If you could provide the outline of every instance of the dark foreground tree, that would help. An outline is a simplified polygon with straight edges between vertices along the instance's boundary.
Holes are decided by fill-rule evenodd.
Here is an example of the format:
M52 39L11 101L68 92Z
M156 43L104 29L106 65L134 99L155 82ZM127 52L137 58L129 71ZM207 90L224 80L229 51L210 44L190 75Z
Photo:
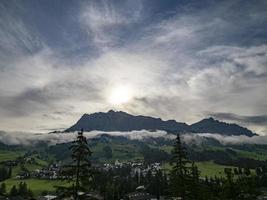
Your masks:
M86 138L83 134L83 130L81 130L78 134L77 138L72 144L69 149L72 151L71 157L72 157L73 162L71 165L67 165L63 171L62 175L73 181L72 187L67 189L62 187L58 189L64 191L64 196L73 195L75 200L79 199L78 195L79 191L80 191L84 192L89 191L89 185L91 178L92 174L91 167L91 163L89 159L92 153L88 145Z
M84 191L88 190L89 182L91 175L91 164L89 158L91 156L92 152L91 152L87 142L86 137L83 136L83 130L79 131L81 132L78 132L77 140L73 142L72 146L70 148L72 152L72 158L73 160L76 164L75 169L76 173L75 174L74 193L74 198L78 200L78 191L80 190Z
M190 162L187 158L186 151L184 147L181 142L180 136L178 134L176 140L172 154L172 158L170 163L172 167L171 171L170 172L170 191L172 195L176 197L180 197L184 200L187 198L189 190L188 185L189 180L190 182L190 171L187 165Z
M3 195L6 193L6 184L4 183L2 183L0 187L0 194Z
M200 195L202 195L200 190L201 190L200 176L200 172L194 162L193 161L191 166L190 173L190 177L191 175L190 179L191 179L189 184L190 196L191 199L195 200L204 199L200 197L202 196Z
M10 191L10 194L8 194L12 197L17 196L18 195L18 191L15 185L13 185Z

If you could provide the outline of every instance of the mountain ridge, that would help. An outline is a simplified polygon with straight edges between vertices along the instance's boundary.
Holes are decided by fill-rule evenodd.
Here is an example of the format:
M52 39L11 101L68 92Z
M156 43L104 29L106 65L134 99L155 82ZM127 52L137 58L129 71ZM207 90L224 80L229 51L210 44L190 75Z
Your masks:
M81 118L72 126L65 130L65 132L69 132L78 131L82 129L86 131L91 131L95 130L102 131L124 131L145 130L149 130L153 131L158 130L163 130L170 133L216 133L224 135L245 135L251 137L257 135L250 130L244 127L234 124L219 121L213 118L208 118L200 120L200 121L190 125L182 122L178 122L175 120L162 120L161 118L157 118L148 116L138 115L132 115L126 112L120 111L115 111L111 110L107 112L98 112L90 114L83 114Z

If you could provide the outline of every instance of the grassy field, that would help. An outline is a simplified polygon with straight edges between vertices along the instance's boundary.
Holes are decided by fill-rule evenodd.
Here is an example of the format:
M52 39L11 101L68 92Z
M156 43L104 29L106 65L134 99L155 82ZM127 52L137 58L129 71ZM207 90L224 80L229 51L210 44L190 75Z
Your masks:
M21 171L21 165L19 165L12 168L12 178L6 180L2 182L0 182L0 184L4 182L6 185L8 193L13 185L14 185L18 186L20 182L26 182L29 189L30 188L33 192L35 197L39 195L43 192L45 191L48 192L52 192L56 190L55 186L67 186L69 182L65 181L53 180L33 179L29 179L19 180L15 178L17 174ZM48 162L37 159L36 160L36 164L32 164L28 163L24 164L24 167L30 171L33 171L37 169L40 169L47 165L47 163Z
M24 155L25 152L23 151L13 151L1 150L0 153L0 162L8 160L14 160L19 157Z
M225 176L224 172L224 168L234 168L231 166L227 166L219 165L215 163L212 161L208 161L204 162L197 162L195 163L200 171L201 172L200 176L202 177L209 176L207 177L212 177L216 176L219 177L223 177ZM171 168L170 164L169 163L165 163L163 166L163 168L165 171L169 171Z
M227 166L219 165L215 163L212 161L209 161L205 162L196 162L196 164L201 172L201 176L204 177L206 176L211 177L217 176L218 177L223 177L225 176L224 172L224 168L234 168L231 166Z
M21 181L26 182L28 186L33 192L35 196L39 195L40 194L44 191L49 191L47 192L55 191L55 186L63 186L67 184L67 181L63 182L55 180L48 180L32 179L18 180L15 178L18 173L21 172L21 165L16 165L18 166L12 167L12 178L8 179L2 182L0 182L0 184L4 182L6 183L8 193L9 191L13 185L19 186L18 185ZM8 160L15 160L19 157L24 155L26 151L13 151L1 150L0 153L0 162ZM32 164L28 163L23 164L25 168L29 170L30 171L35 171L33 170L44 168L42 167L47 166L48 162L37 158L36 157L35 155L31 156L35 158L36 163Z
M165 145L165 146L160 147L160 149L170 154L171 154L171 153L173 149L173 148L174 147L170 146Z
M32 164L26 163L25 165L24 163L24 167L28 170L31 171L35 171L35 170L43 168L43 166L38 164ZM21 165L18 165L12 168L12 177L16 177L16 176L20 171L21 173Z
M133 144L127 144L127 145L114 142L114 143L103 144L99 143L91 148L93 155L94 156L99 158L99 162L113 162L117 160L123 161L135 159L143 159L142 155L138 151L135 145ZM106 158L104 154L103 149L106 145L110 146L112 150L112 158L108 159Z
M65 181L53 180L32 179L19 180L12 178L4 181L6 185L7 189L7 191L10 191L11 187L14 185L18 186L21 181L26 182L27 186L33 191L35 197L39 195L43 192L45 191L48 192L52 192L56 190L55 186L67 186L69 183Z
M267 153L265 152L252 152L240 150L235 150L237 153L238 157L251 158L251 159L262 160L267 160Z

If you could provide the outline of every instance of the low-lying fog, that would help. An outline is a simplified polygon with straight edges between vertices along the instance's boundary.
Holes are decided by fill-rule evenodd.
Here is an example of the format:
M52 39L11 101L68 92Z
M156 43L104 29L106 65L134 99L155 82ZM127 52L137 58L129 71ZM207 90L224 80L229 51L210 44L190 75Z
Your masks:
M75 140L77 133L58 133L40 134L36 134L24 132L10 132L0 131L0 141L5 144L10 145L31 145L41 141L49 143L50 145L69 142ZM267 144L267 136L255 136L251 137L243 136L227 136L218 134L204 133L188 133L182 135L182 139L185 143L190 144L200 144L209 138L216 140L224 145L232 144L230 145L245 144ZM120 132L115 131L111 132L98 131L84 132L84 134L88 139L93 138L99 137L101 135L106 134L112 136L122 136L127 138L131 140L142 140L146 138L163 138L171 140L177 137L173 134L169 134L164 131L155 131L153 132L145 130L140 131Z

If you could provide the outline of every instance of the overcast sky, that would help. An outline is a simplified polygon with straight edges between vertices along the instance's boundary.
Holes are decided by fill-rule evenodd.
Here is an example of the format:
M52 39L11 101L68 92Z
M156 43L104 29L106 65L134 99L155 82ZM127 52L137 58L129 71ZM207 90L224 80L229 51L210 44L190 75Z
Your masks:
M218 119L245 125L261 134L267 133L267 0L224 0L220 1L214 0L105 0L72 1L54 0L43 1L29 0L23 1L3 0L0 3L0 130L25 131L43 131L69 127L83 114L113 109L138 114L148 115L192 123L206 117L213 116ZM127 88L130 94L129 99L122 104L114 104L109 101L113 91L121 87Z

